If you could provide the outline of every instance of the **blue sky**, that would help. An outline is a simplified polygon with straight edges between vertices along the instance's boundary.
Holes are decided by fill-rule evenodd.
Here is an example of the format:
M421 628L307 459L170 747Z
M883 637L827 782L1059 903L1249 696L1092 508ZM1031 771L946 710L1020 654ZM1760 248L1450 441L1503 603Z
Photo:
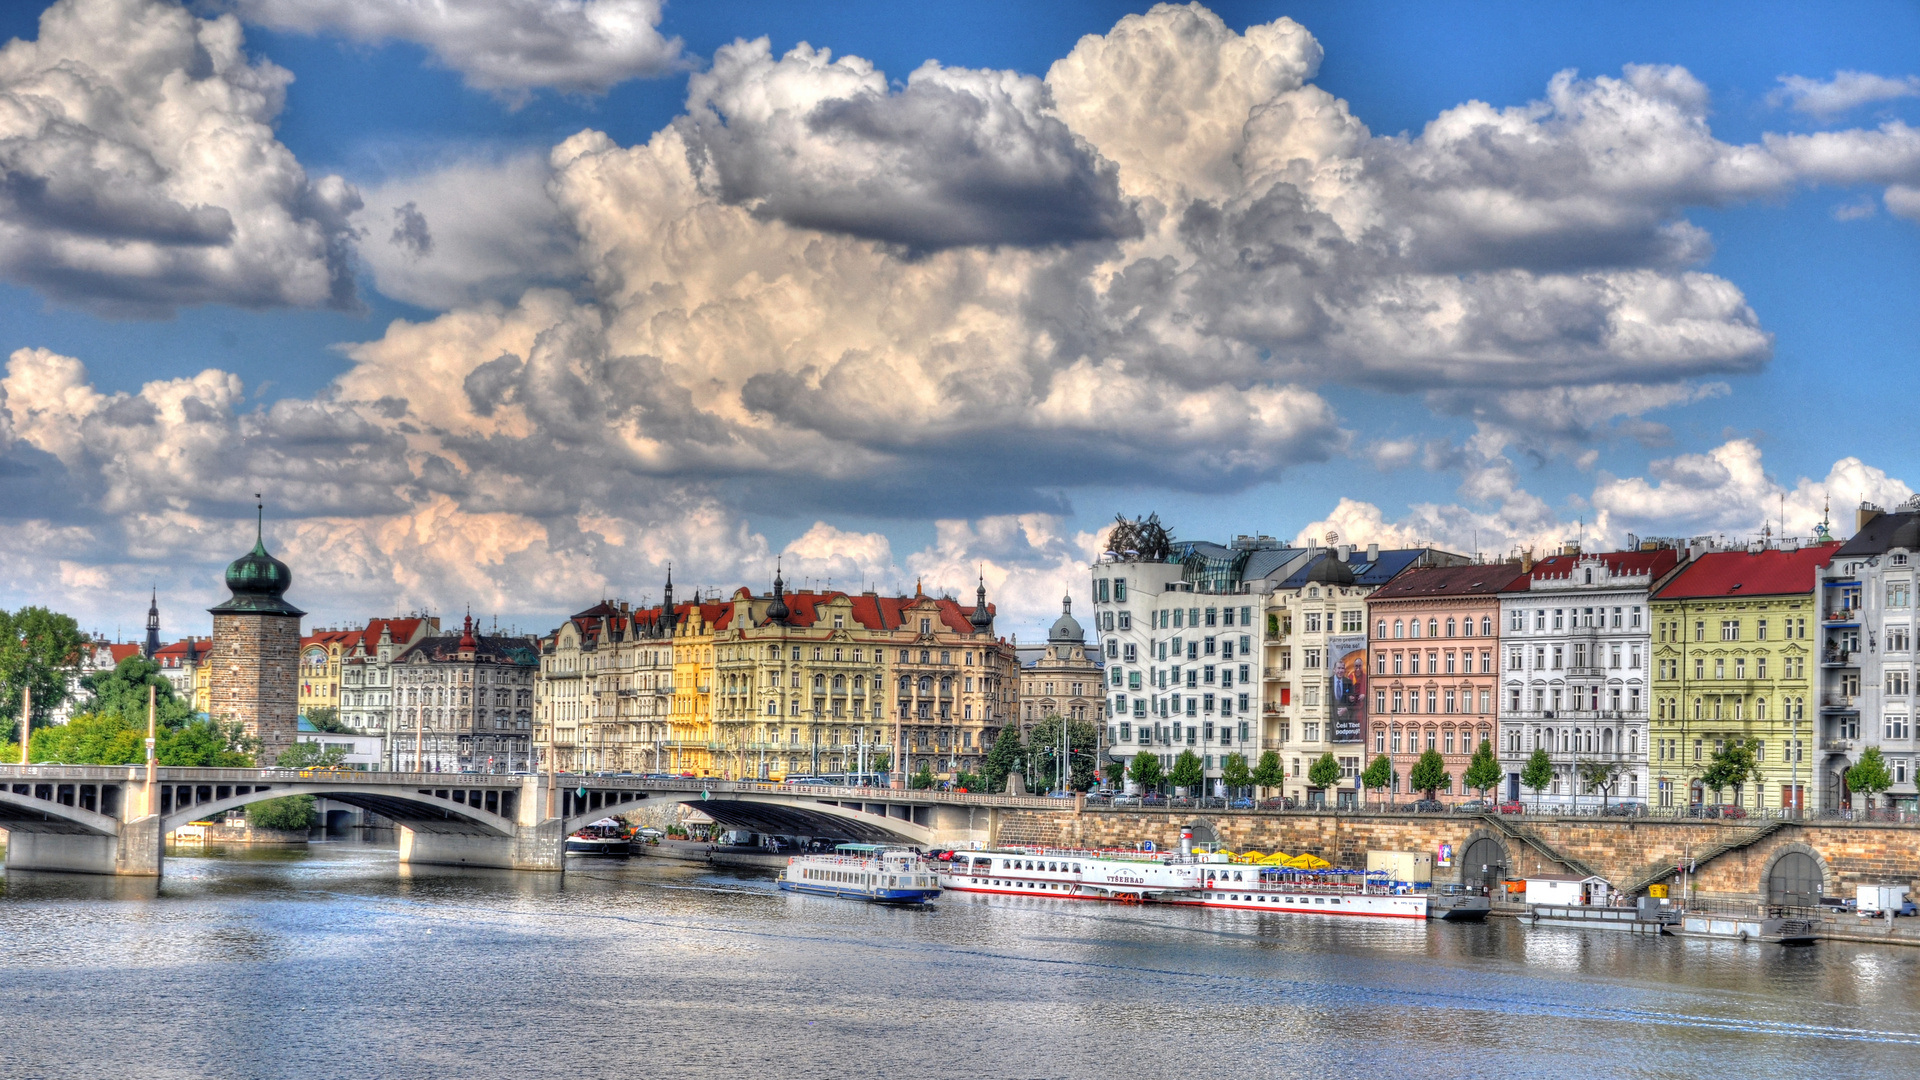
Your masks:
M644 301L614 295L633 272L575 231L607 228L632 187L580 195L600 207L472 223L415 191L489 199L488 164L535 159L587 128L628 149L677 124L715 161L719 206L757 207L786 243L810 225L837 242L907 239L886 266L908 275L975 253L1004 272L1090 242L958 244L915 237L913 219L980 211L961 194L914 210L928 181L886 175L943 152L903 134L874 150L879 172L725 111L704 127L688 118L689 79L711 74L723 97L761 75L717 73L715 55L738 39L770 38L770 63L801 42L872 61L904 109L906 77L923 62L1046 78L1054 63L1147 5L669 4L657 34L683 43L676 58L643 41L600 93L495 85L448 29L367 21L381 7L250 0L192 7L193 19L238 10L247 60L292 73L269 133L311 184L336 175L364 202L335 256L265 251L260 265L306 267L269 292L216 268L168 301L136 270L72 279L0 261L0 352L37 348L80 361L101 401L217 368L242 380L221 431L114 433L114 451L78 452L16 417L0 451L17 481L13 519L30 525L3 571L6 600L60 605L111 631L130 592L156 580L177 608L204 607L255 486L281 493L277 539L320 591L303 598L320 622L467 604L531 627L606 594L639 597L671 558L695 582L754 585L779 552L810 577L891 585L923 575L954 589L982 571L1005 596L1010 629L1036 629L1085 554L1083 538L1118 512L1160 511L1184 537L1308 533L1501 550L1584 531L1601 542L1638 532L1750 532L1790 500L1788 532L1804 531L1819 500L1904 499L1915 436L1889 388L1919 360L1920 222L1897 214L1899 189L1920 189L1920 164L1897 145L1800 155L1764 185L1691 177L1623 195L1615 180L1561 193L1553 211L1613 217L1566 239L1572 270L1534 251L1439 274L1705 275L1736 290L1771 348L1665 345L1657 365L1620 362L1582 316L1491 364L1464 354L1443 364L1242 334L1219 346L1160 339L1131 363L1156 407L1207 412L1168 458L1150 430L1097 433L1024 419L1004 400L934 436L946 421L881 395L843 417L849 391L808 388L774 356L715 391L679 369L685 404L634 405L634 436L604 446L488 425L533 400L531 385L502 391L497 414L436 418L415 392L407 416L370 413L371 387L407 381L410 350L448 349L424 386L494 359L448 321L517 302L526 287L557 286L613 329L606 350L675 348ZM1502 110L1542 100L1557 72L1619 80L1629 64L1683 67L1709 96L1697 118L1723 149L1780 137L1911 131L1920 12L1914 5L1220 4L1210 6L1231 35L1290 17L1324 50L1306 85L1332 94L1373 137L1369 170L1490 169L1463 186L1530 197L1550 178L1417 144L1428 122L1473 100ZM426 284L382 240L401 196L411 197L444 250L454 232L499 230L551 239L555 269L508 268L477 286L451 267ZM1071 213L1119 177L1110 220L1136 219L1155 148L1119 149L1070 121L1083 152L1058 149L1089 185L1058 194ZM725 424L742 400L761 409L747 436L675 449L664 417L710 411ZM1848 109L1796 110L1781 77L1831 82L1842 71L1883 78ZM1404 218L1429 264L1468 231L1484 239L1511 223L1447 223L1427 204ZM1198 289L1216 318L1254 319L1261 283L1222 268ZM1219 420L1223 400L1256 387L1289 395L1290 422ZM1677 222L1693 226L1686 258L1603 254ZM882 222L842 208L835 191L905 191L906 217ZM158 0L61 0L89 18L130 21L170 9ZM1578 431L1539 423L1541 397L1570 390L1589 395ZM325 434L246 418L315 401L330 402ZM1052 174L996 196L992 229L1021 224L1006 199L1053 199ZM37 4L0 12L0 38L40 39ZM821 155L816 171L772 177L768 147ZM163 459L144 480L113 464L145 438ZM52 49L0 69L0 93L20 92ZM1116 255L1087 281L1159 250L1115 231ZM1325 294L1402 273L1370 256ZM353 276L351 302L313 291L321 266ZM1390 225L1420 184L1367 195ZM951 337L931 320L891 341L905 351ZM1022 327L1051 326L1045 290L1025 293ZM1506 391L1534 395L1476 426L1473 409ZM843 437L843 429L893 409L894 430ZM585 460L544 475L526 461L559 453ZM1516 309L1564 301L1538 292L1503 294ZM340 434L349 423L391 424L376 438ZM1138 344L1112 326L1105 347L1118 356ZM1029 415L1066 408L1036 389ZM461 479L437 484L434 463L452 460ZM400 341L394 320L437 329ZM1024 355L1000 374L1045 366ZM24 417L25 381L8 398Z

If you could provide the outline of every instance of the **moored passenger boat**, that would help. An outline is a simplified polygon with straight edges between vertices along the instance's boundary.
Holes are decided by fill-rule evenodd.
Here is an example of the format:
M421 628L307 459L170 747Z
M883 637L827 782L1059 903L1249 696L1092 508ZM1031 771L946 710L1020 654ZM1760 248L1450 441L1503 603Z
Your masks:
M1218 864L1204 867L1204 881L1199 889L1166 898L1169 902L1214 908L1328 915L1418 919L1425 920L1429 916L1427 894L1408 886L1389 886L1384 873L1372 875L1365 871L1332 869L1311 871L1275 866Z
M870 844L841 844L832 855L798 855L791 858L778 883L782 890L890 904L921 904L936 898L941 892L938 875L922 863L920 855L906 849Z
M580 855L624 858L632 853L632 840L630 827L614 818L603 818L584 827L568 837L565 844L565 852L570 855Z
M1127 902L1153 902L1169 894L1195 889L1201 882L1194 857L1134 851L1099 851L1034 848L1006 848L983 851L955 852L941 879L943 887L951 891L1061 899Z

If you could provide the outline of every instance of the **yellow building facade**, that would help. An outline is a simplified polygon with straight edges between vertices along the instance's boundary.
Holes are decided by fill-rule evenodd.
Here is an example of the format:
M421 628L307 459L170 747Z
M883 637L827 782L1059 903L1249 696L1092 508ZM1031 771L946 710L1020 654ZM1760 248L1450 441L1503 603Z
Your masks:
M1815 706L1808 711L1815 683L1816 575L1839 545L1821 544L1787 550L1770 548L1702 553L1650 598L1655 668L1650 733L1654 798L1658 806L1696 806L1718 801L1752 810L1792 807L1815 810L1808 800ZM1732 743L1753 743L1759 778L1716 793L1702 779L1715 754Z

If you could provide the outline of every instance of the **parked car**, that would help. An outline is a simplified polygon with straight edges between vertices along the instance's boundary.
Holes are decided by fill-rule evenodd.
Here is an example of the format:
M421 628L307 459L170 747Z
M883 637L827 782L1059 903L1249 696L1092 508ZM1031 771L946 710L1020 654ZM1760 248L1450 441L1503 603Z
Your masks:
M1856 909L1856 899L1822 896L1817 904L1820 908L1838 913L1844 913Z
M1227 801L1224 797L1208 796L1194 800L1194 804L1199 808L1212 809L1226 809Z
M1143 805L1143 797L1139 795L1120 795L1112 798L1111 803L1114 807L1137 807Z
M1498 812L1502 814L1521 814L1525 813L1525 807L1519 800L1510 800L1505 802L1500 803L1498 807Z
M1733 820L1747 818L1749 813L1742 807L1733 803L1711 807L1709 817Z
M1297 802L1293 797L1275 796L1259 801L1258 808L1262 810L1287 810L1296 809Z
M1086 805L1102 805L1114 802L1114 797L1110 792L1098 791L1087 793L1086 800Z
M1637 817L1646 815L1645 804L1629 802L1608 804L1603 810L1603 816Z
M1492 808L1490 803L1480 800L1471 800L1456 804L1452 809L1457 813L1472 813L1476 814L1489 812Z
M1232 800L1229 804L1229 808L1235 810L1250 810L1254 808L1254 802L1251 798L1243 797Z
M1407 809L1416 813L1441 813L1446 812L1447 808L1445 804L1438 800L1419 800L1407 805Z
M1148 806L1164 807L1169 805L1169 801L1166 796L1155 794L1149 794L1141 797L1139 805Z

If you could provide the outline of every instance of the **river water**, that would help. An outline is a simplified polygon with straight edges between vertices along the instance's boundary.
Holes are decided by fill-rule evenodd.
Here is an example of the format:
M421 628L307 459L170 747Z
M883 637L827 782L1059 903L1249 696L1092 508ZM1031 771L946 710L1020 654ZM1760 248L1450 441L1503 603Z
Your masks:
M1510 919L1474 926L947 896L928 910L900 910L780 893L769 878L641 857L624 864L578 863L562 876L399 867L391 849L340 843L277 856L169 859L163 882L10 873L0 894L0 1077L528 1077L1287 1077L1904 1076L1920 1070L1920 950L1838 944L1798 948L1526 928Z

